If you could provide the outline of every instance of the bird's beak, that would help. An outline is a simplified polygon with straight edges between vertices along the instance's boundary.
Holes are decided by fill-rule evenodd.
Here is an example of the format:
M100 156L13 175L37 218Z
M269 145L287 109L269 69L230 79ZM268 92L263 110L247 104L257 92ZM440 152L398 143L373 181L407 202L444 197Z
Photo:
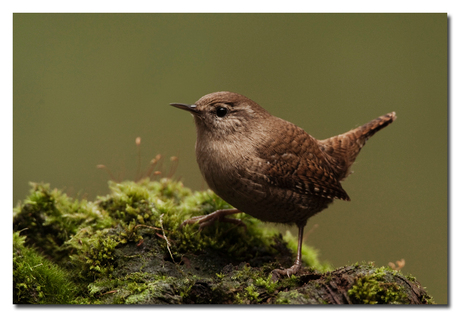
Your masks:
M196 113L198 112L197 107L195 104L190 105L186 104L178 103L170 103L170 105L180 109L188 111L192 113Z

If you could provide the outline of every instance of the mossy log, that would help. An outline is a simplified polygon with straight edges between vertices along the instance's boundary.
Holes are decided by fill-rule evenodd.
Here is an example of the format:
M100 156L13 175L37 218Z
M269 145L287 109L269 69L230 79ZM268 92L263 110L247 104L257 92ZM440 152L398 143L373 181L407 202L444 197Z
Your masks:
M292 265L296 245L295 238L288 232L284 237L272 229L268 229L260 221L243 214L235 215L245 222L247 229L228 223L217 223L200 231L196 224L179 228L180 223L190 217L211 212L217 209L231 207L210 191L192 192L180 183L166 179L153 182L146 179L140 182L109 183L111 193L92 202L72 199L61 192L43 184L33 184L29 197L14 210L13 259L14 303L51 304L433 304L433 300L416 280L388 267L377 268L371 263L356 264L334 269L327 262L319 262L316 249L304 245L304 269L296 276L284 277L276 281L272 279L271 270Z

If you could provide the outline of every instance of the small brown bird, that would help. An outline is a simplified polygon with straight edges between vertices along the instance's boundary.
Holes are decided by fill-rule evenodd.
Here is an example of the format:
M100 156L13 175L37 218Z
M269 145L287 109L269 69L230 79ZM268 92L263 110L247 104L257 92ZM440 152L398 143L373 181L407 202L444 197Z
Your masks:
M199 223L201 228L210 224L217 220L241 224L238 219L224 218L228 215L243 212L264 221L279 223L295 223L299 229L297 256L293 266L283 270L278 269L273 272L275 276L295 274L301 267L301 252L304 228L309 218L326 208L334 199L351 200L340 184L350 173L350 168L364 144L372 135L392 122L396 119L395 112L389 113L346 133L323 140L317 140L295 125L272 115L252 100L239 94L230 92L216 92L203 96L193 105L174 103L170 105L190 112L193 116L196 124L197 138L195 150L198 164L204 178L211 189L219 196L237 209L218 210L208 215L195 217L186 221L182 224Z

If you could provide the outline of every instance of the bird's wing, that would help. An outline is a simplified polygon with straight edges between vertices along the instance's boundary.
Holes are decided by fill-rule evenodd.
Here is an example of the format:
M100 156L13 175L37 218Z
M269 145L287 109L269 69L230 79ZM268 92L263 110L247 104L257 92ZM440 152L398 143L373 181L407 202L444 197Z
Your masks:
M316 140L300 128L292 124L283 125L283 131L276 131L277 137L268 138L257 147L258 152L259 168L253 170L261 171L262 176L266 182L275 187L291 190L302 195L313 195L331 199L351 200L342 187L338 178L331 165L331 161L321 149ZM279 138L281 134L285 138Z

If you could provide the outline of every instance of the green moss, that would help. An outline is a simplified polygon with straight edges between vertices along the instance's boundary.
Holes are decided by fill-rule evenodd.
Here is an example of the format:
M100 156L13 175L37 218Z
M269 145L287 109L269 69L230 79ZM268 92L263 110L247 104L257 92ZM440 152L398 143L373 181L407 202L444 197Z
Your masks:
M183 279L174 277L167 277L150 273L142 273L136 272L125 276L121 278L101 278L88 285L89 294L91 295L89 302L85 302L89 299L80 298L74 303L97 304L179 304L189 291L195 280L188 278Z
M267 293L270 294L274 293L274 292L279 286L279 282L277 281L273 281L272 276L272 274L267 275L269 276L263 277L264 276L256 278L254 284L259 287L264 288Z
M94 231L90 228L83 228L66 243L74 252L68 256L72 262L73 266L77 268L78 277L87 280L93 280L98 277L103 276L111 277L112 272L114 271L115 249L119 243L120 236L110 234L114 230L106 229L98 231Z
M32 248L24 246L26 237L20 235L19 231L13 234L13 302L17 304L19 303L38 304L63 304L70 303L79 291L78 287L71 280L71 275L56 265L39 254Z
M259 297L259 293L257 292L255 287L252 285L248 285L250 286L245 287L243 291L244 292L238 293L236 294L234 303L237 304L252 304L259 303L260 301Z
M14 294L16 303L123 304L232 303L314 303L315 299L308 301L308 296L295 290L305 286L305 279L296 276L284 277L278 281L273 281L270 273L273 269L292 264L297 245L296 239L288 232L284 238L273 229L268 229L258 220L245 214L234 215L246 224L246 228L229 223L218 222L200 231L197 224L179 227L183 221L192 217L231 207L211 191L192 192L179 182L168 179L152 182L146 179L139 182L126 181L121 183L109 182L110 193L93 202L73 199L56 189L51 190L49 185L31 183L32 189L29 196L14 209ZM384 277L379 270L374 270L372 279L363 278L354 285L355 289L350 295L357 301L398 301L397 289L388 287L384 293L376 289L376 280L381 290ZM318 251L304 245L303 258L306 266L321 272L331 269L330 264L318 262ZM308 282L309 287L315 283L321 287L315 280Z
M405 276L411 281L414 282L416 281L416 279L413 275L409 274Z
M63 244L74 235L78 232L79 228L83 226L97 230L109 227L113 225L113 221L105 211L98 208L96 204L84 200L80 201L71 199L67 195L56 189L50 191L49 184L43 184L31 183L32 188L29 196L24 202L19 204L13 211L13 227L14 231L19 231L27 228L27 244L36 246L40 251L55 261L55 262L66 261L71 250L62 248Z
M438 304L434 301L433 297L425 293L421 295L423 296L422 297L421 302L425 304L432 305Z
M225 274L221 273L216 273L216 277L219 279L223 279L225 276Z
M256 258L264 254L276 254L272 246L276 233L275 229L268 229L258 220L245 214L239 214L235 217L243 220L247 228L239 227L229 223L216 223L199 231L197 224L185 226L179 230L179 225L187 218L231 207L211 191L197 192L193 193L180 183L165 179L155 182L149 182L147 178L139 183L127 181L121 183L109 182L110 194L92 202L73 200L59 190L50 190L49 185L32 183L31 193L24 204L19 204L14 213L14 231L28 228L31 238L29 243L35 246L56 262L65 261L72 255L72 259L81 263L81 252L88 261L94 260L93 269L97 269L99 262L111 259L111 254L87 254L90 248L114 248L116 243L140 242L143 238L142 234L154 235L164 237L159 242L164 250L176 257L188 252L195 253L206 249L224 250L228 256L238 261L248 260L248 256ZM315 250L309 248L304 254L308 265L324 270L327 266L318 262ZM111 246L96 243L97 239L110 239ZM295 252L294 243L288 233L287 239Z
M291 276L285 278L280 281L282 287L287 288L292 288L302 284L302 283L299 278L295 275L291 275Z
M389 267L384 268L386 269L384 270L389 271L391 270L395 276L402 276L414 284L419 288L423 288L422 287L417 281L416 277L410 274L404 275L398 270L394 270ZM432 305L436 304L436 303L433 298L425 292L422 292L422 296L421 301L422 303ZM425 290L425 288L422 289Z
M187 255L212 250L225 252L225 258L235 261L259 261L265 257L278 253L272 246L276 232L261 228L261 222L244 214L236 215L245 222L248 230L226 223L217 223L201 231L196 224L179 229L179 225L186 219L197 215L209 213L219 209L231 207L211 191L197 192L193 193L179 182L163 179L157 182L142 181L137 183L128 181L120 183L109 182L110 193L94 202L74 200L58 190L51 190L49 185L33 183L30 195L14 209L14 232L26 229L27 238L26 243L27 248L36 248L55 264L73 272L68 280L78 283L89 283L86 292L89 297L77 296L73 303L102 303L107 296L117 303L127 303L142 302L145 296L152 297L159 284L161 274L154 274L147 280L133 282L123 279L123 271L132 274L132 270L141 270L153 263L184 263ZM255 276L250 270L243 268L238 273L238 279L247 280ZM27 302L20 291L23 275L15 271L17 279L19 302ZM212 267L216 265L216 261L212 259L201 259L197 267ZM255 300L257 292L248 283L246 292L251 300ZM178 286L179 293L185 296L190 290L191 285ZM138 248L142 248L147 242L149 247L143 252L137 253ZM185 273L177 266L176 270L182 280ZM265 284L271 293L274 287L268 280ZM129 255L120 250L127 248L135 253ZM165 272L171 269L165 266ZM115 290L123 287L123 291ZM264 284L260 278L259 283Z
M307 299L304 294L299 293L297 290L293 290L289 291L283 291L279 292L276 298L275 303L276 304L282 304L286 305L287 304L292 305L305 304L307 303Z
M407 296L403 288L395 282L388 280L387 276L388 269L383 267L375 269L372 274L361 276L357 278L352 288L348 292L348 294L353 301L357 303L368 304L400 304L407 303Z
M159 182L149 182L145 180L141 183L129 182L117 183L109 182L111 193L105 197L99 197L99 205L103 208L124 227L127 235L132 236L132 228L138 225L144 225L156 228L158 234L164 235L159 229L162 228L168 239L175 243L171 250L173 257L185 252L196 252L208 248L216 250L225 250L229 256L238 259L246 258L249 248L255 244L263 245L269 249L270 242L265 239L269 231L260 229L260 221L246 215L236 215L247 224L247 231L227 223L217 223L201 231L198 229L198 225L191 225L185 226L178 230L179 225L186 219L198 215L209 213L219 209L232 208L211 191L198 192L192 193L189 189L185 189L182 184L164 179ZM162 246L166 249L167 242L165 239ZM245 239L240 239L243 233ZM126 242L122 238L121 242Z

